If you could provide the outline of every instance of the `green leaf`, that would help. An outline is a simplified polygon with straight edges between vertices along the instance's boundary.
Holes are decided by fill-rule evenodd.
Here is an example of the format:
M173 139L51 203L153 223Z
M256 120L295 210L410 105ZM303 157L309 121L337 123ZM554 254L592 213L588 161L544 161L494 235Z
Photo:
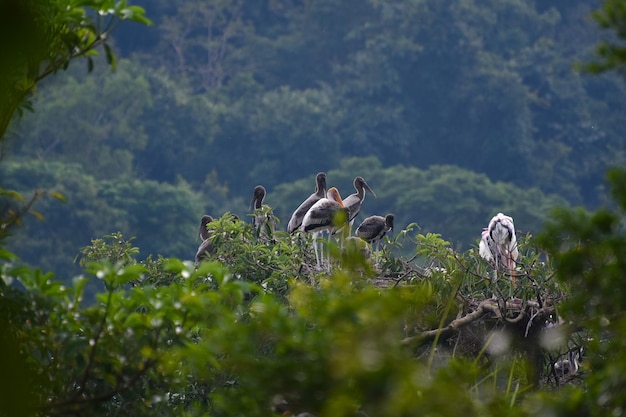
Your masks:
M6 249L0 247L0 259L2 259L10 262L14 262L20 259L19 258L19 257Z
M67 203L67 201L66 197L62 194L58 192L51 191L50 193L49 191L49 195L58 200L64 203Z
M116 64L117 64L115 56L110 46L106 43L104 43L103 46L105 50L106 58L107 62L112 68L114 71L116 68Z
M45 220L43 215L39 212L31 209L29 212L31 214L36 217L39 221L43 221Z

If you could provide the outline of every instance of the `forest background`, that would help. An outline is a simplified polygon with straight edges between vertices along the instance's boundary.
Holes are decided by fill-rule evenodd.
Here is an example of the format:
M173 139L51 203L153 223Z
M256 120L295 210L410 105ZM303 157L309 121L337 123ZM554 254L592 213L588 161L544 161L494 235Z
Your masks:
M514 217L521 234L538 232L551 208L557 205L596 207L605 203L603 181L607 166L625 165L626 90L622 79L616 74L590 75L579 71L576 64L589 62L600 39L611 35L600 31L589 16L597 1L399 1L173 0L136 1L146 8L154 27L134 24L122 25L109 41L116 53L115 73L106 65L87 66L77 63L41 84L32 100L35 113L26 113L8 131L0 172L4 187L28 194L38 187L64 194L67 203L45 197L35 204L46 220L25 222L12 239L12 250L26 262L67 277L80 270L74 261L80 249L93 239L117 231L134 237L143 254L192 259L199 242L196 237L201 214L219 216L228 211L245 218L254 185L263 184L268 190L267 204L273 207L283 230L292 211L313 191L315 173L326 170L330 186L337 186L344 196L353 192L352 179L361 174L378 196L366 198L359 221L370 214L395 213L397 231L415 221L423 233L436 231L460 250L474 245L491 216L501 211Z
M626 408L626 361L624 272L626 268L626 170L605 168L623 164L619 139L623 80L610 76L591 77L575 68L624 70L626 48L620 43L598 43L586 3L556 4L489 4L490 9L467 2L270 2L253 5L229 1L157 6L156 32L145 32L124 23L113 40L108 31L124 19L147 24L143 9L121 0L23 0L0 3L0 52L17 59L0 61L0 114L0 136L3 146L0 236L0 366L9 377L0 379L0 416L176 415L265 416L279 414L357 416L621 415ZM309 237L257 229L226 216L208 225L215 253L199 266L168 256L192 257L200 212L246 214L251 185L262 181L270 190L269 202L283 220L312 188L313 173L320 169L347 195L353 175L363 174L380 197L367 199L364 214L394 211L400 221L382 252L370 262L357 247L329 245L332 274L314 269ZM477 232L497 209L517 218L520 257L513 273L480 257L477 250L454 250L475 243ZM614 29L617 42L626 38L624 0L607 0L594 17L599 26ZM556 208L537 237L530 238L551 206L564 203L598 210ZM36 267L24 266L12 252L15 246ZM73 255L79 251L79 273L70 279ZM148 54L129 47L142 43L154 45ZM409 261L394 251L408 242ZM113 73L93 69L108 66L118 69ZM602 189L606 171L610 193ZM55 280L47 264L61 272ZM166 160L176 161L168 175Z

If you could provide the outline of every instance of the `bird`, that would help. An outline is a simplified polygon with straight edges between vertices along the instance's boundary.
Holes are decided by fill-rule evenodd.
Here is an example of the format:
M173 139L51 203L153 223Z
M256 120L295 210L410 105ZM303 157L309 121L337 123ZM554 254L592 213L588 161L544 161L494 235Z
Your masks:
M365 189L375 197L376 195L366 182L361 176L357 176L354 180L354 186L357 192L350 195L343 200L344 204L349 210L349 218L350 226L352 226L355 218L359 213L362 203L365 197Z
M568 351L564 359L559 360L553 364L554 370L557 376L562 379L568 379L572 377L578 373L582 359L582 348L579 348Z
M388 214L384 217L375 215L366 218L357 228L355 232L355 236L359 237L367 242L372 244L376 243L376 254L378 252L380 241L387 233L393 229L395 216L392 214Z
M250 204L250 208L254 210L254 215L252 219L252 226L257 232L257 233L273 231L273 225L270 218L271 212L271 207L262 205L266 195L266 189L262 185L258 185L254 188L253 197ZM270 230L265 230L266 225L269 225Z
M305 215L314 204L319 200L326 197L327 194L326 189L326 174L323 172L319 172L316 176L316 188L315 193L312 194L304 201L300 205L293 213L289 221L287 229L288 233L293 233L300 228Z
M201 217L201 221L198 233L198 237L203 241L198 248L197 252L195 256L195 260L197 264L201 262L204 259L208 258L208 255L215 253L215 247L211 241L211 231L207 227L208 224L214 220L212 216L206 214Z
M515 278L514 274L515 268L515 262L518 260L519 256L513 218L502 213L497 213L490 221L487 228L483 229L479 246L479 255L489 262L494 263L497 271L501 263L509 270L513 283L515 283Z
M479 244L479 255L488 262L494 262L493 252L495 252L495 244L493 240L490 236L488 227L483 229L481 236L481 240Z
M315 202L306 213L302 221L301 228L304 232L313 233L313 242L317 265L321 267L321 263L317 246L317 238L320 233L324 231L329 231L329 239L331 234L347 224L348 218L348 209L345 207L337 188L333 187L328 190L328 194L327 198L322 198Z
M211 234L209 230L207 229L207 225L214 220L212 216L206 214L201 217L201 221L198 233L198 238L199 238L203 241L208 239L209 238Z

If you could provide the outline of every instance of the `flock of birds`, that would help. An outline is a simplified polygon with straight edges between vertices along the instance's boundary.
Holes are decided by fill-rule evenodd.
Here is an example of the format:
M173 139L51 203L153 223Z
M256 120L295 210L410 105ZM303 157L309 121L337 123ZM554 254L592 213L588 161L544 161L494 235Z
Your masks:
M287 225L287 230L291 235L299 231L313 235L313 246L318 267L322 267L323 261L318 237L323 233L328 233L328 239L340 232L350 235L355 218L359 213L367 191L375 197L377 196L361 176L357 176L354 180L354 185L356 192L343 199L336 187L327 188L327 176L323 171L316 175L316 190L298 206L293 213ZM370 244L375 244L378 252L380 240L393 228L394 214L388 214L384 217L376 215L368 217L357 227L354 238L362 240ZM257 185L254 190L250 206L254 211L252 222L253 227L260 231L267 226L268 217L264 213L264 206L268 212L272 210L263 204L267 192L263 186ZM210 215L204 214L201 219L199 234L202 241L196 254L196 262L201 262L214 252L210 230L207 226L213 219Z
M316 190L296 208L291 216L287 226L287 232L293 234L299 231L313 235L313 246L317 265L320 269L324 262L318 237L323 233L327 233L329 241L332 236L340 232L347 234L349 239L360 239L374 246L377 254L382 238L394 228L394 215L390 213L385 216L375 215L366 218L355 230L355 237L351 236L352 227L355 219L359 213L367 192L376 197L376 195L361 175L353 179L356 192L343 199L336 187L327 188L327 175L320 171L316 176ZM513 281L514 277L515 264L519 256L513 218L499 212L483 230L479 247L479 255L498 269L502 265L509 270ZM254 209L252 220L253 227L259 230L267 226L268 218L263 212L272 210L263 204L267 190L259 184L254 190L250 208ZM207 226L214 218L206 214L202 216L198 235L202 240L195 257L197 263L209 257L215 250L211 241L211 231ZM240 220L236 215L232 215L234 220ZM331 265L328 259L327 266Z

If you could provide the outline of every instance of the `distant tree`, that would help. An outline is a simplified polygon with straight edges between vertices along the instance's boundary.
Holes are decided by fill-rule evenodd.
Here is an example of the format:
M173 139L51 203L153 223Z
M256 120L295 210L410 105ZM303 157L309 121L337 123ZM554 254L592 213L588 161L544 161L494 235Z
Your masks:
M30 161L20 162L5 161L0 167L0 173L6 186L23 193L33 189L51 190L64 196L64 205L51 198L41 198L36 209L43 214L41 221L25 218L22 227L12 231L11 248L24 262L43 268L69 280L79 269L75 261L79 248L89 244L91 240L117 231L138 236L136 243L143 249L141 256L145 258L150 254L192 259L198 244L197 235L198 222L207 209L201 194L196 192L182 180L175 184L121 177L111 180L96 179L78 164ZM18 202L12 202L0 197L1 206L11 209L19 207Z
M593 17L600 27L604 29L608 29L613 32L615 36L613 38L601 41L596 48L596 54L599 60L588 64L583 67L592 72L597 73L609 70L617 70L624 75L624 66L626 63L626 46L623 41L626 41L626 1L622 0L604 0L601 7L593 12Z
M152 105L150 85L143 75L134 75L130 70L130 62L122 61L114 74L107 74L100 71L87 77L80 74L64 74L54 88L43 89L32 101L38 111L29 117L27 128L20 130L20 140L15 145L15 152L24 157L29 157L43 161L58 161L81 164L87 173L99 179L106 179L133 174L134 154L145 148L148 138L141 118Z
M173 16L165 16L158 26L162 32L161 44L158 48L162 59L162 64L175 77L183 77L195 93L207 92L223 86L234 76L243 71L249 70L252 65L247 60L245 45L253 29L242 18L243 0L217 0L208 2L207 1L178 1L176 12Z

